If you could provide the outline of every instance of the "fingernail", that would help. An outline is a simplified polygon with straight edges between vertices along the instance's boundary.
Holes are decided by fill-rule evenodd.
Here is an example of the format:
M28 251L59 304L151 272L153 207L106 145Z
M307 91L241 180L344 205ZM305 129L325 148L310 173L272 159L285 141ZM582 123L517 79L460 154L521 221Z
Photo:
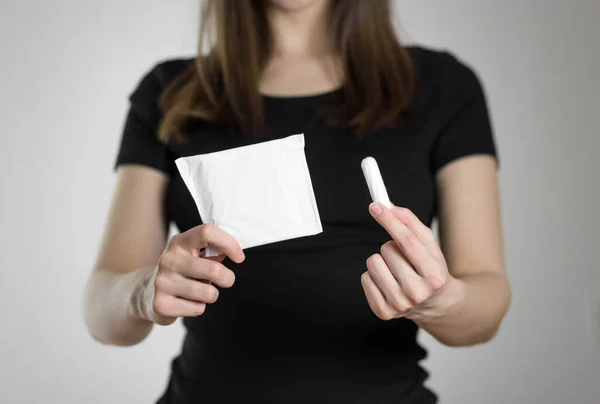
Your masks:
M382 214L383 213L383 209L381 205L377 203L371 203L370 208L369 206L370 211L373 215L378 216Z

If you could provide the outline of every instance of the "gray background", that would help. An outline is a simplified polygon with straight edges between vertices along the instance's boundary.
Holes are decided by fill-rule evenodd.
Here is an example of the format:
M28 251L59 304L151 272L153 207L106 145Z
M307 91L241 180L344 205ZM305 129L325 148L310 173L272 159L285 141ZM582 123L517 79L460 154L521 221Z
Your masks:
M177 353L183 332L180 324L155 330L149 339L134 348L105 347L93 342L84 328L80 312L83 285L92 266L107 213L114 180L112 166L127 105L127 97L140 76L158 59L194 53L198 8L195 0L13 1L0 1L0 93L1 263L0 401L8 403L150 403L164 390L170 359ZM498 338L489 345L467 349L444 348L425 335L420 338L432 353L424 365L433 373L429 384L442 395L442 403L600 403L600 273L597 262L600 195L597 118L599 114L600 30L600 1L551 1L432 0L426 1L396 1L405 39L450 50L477 69L487 88L502 161L501 178L508 269L514 288L514 303Z

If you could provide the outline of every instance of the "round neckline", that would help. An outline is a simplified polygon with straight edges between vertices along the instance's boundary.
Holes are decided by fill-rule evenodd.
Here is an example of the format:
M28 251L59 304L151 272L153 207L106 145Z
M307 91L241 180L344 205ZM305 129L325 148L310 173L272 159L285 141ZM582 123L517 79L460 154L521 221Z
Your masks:
M337 87L332 89L317 93L308 94L304 95L274 95L270 94L260 93L260 96L264 99L268 100L283 101L291 101L310 100L314 100L331 96L336 95L342 91L344 87Z

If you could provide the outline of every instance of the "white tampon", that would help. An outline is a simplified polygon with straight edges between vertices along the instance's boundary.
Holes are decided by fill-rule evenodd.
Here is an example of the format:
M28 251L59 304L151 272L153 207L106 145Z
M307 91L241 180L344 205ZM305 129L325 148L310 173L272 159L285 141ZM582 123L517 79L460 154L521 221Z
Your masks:
M373 201L381 203L389 209L393 207L392 206L387 192L376 160L372 157L365 157L361 163L361 167L366 180L371 197Z

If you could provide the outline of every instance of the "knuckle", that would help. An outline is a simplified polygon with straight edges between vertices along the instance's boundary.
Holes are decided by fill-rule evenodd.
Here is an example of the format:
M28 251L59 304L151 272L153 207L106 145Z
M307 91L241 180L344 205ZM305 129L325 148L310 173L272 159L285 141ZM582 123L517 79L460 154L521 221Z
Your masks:
M223 279L224 277L223 283L224 287L232 287L235 282L235 276L234 272L230 270L226 270L225 272L224 270L224 274Z
M433 245L437 245L437 238L433 230L428 226L424 226L424 233L425 237L428 241L430 243Z
M211 286L212 293L213 295L213 300L211 301L216 302L218 300L219 296L219 291L215 286Z
M154 287L155 291L160 291L164 290L167 286L168 281L167 277L163 274L162 273L158 273L155 278L154 281Z
M420 288L413 288L410 292L410 297L416 306L417 305L421 304L427 300L429 296L428 292Z
M387 299L389 305L395 310L396 310L400 311L400 307L402 304L399 299L395 296L391 297L393 298L386 298L386 301Z
M168 251L164 251L159 258L158 263L159 270L160 269L168 269L171 265L171 255Z
M213 303L218 299L219 292L218 291L213 285L207 287L205 292L206 298L206 302Z
M201 315L205 312L206 308L206 304L203 303L199 303L196 307L194 311L194 315L196 316L200 316Z
M206 241L211 239L211 238L214 233L214 225L210 224L205 224L201 226L200 226L199 230L201 238Z
M157 294L154 298L152 304L152 308L155 313L161 316L167 316L168 306L165 300L161 295Z
M406 234L408 235L403 235L400 240L401 245L406 249L412 249L415 247L416 243L416 237L412 234Z
M205 271L205 275L208 281L209 280L214 281L218 280L221 274L221 271L220 264L216 262L208 260L208 263L206 264Z
M401 313L406 311L409 309L409 305L402 299L398 298L394 298L392 304L394 308L395 309Z
M364 272L361 276L361 283L364 287L365 286L369 283L369 279L370 277L368 272Z
M202 284L192 280L188 280L185 287L186 291L185 294L190 298L194 300L202 300L203 294L202 287L201 289Z
M441 278L440 277L436 277L434 281L429 280L429 286L431 291L433 292L437 292L441 289L447 284L448 280L448 276L445 276Z
M393 317L392 313L388 310L382 309L380 309L376 311L376 314L381 320L388 321L393 319Z
M201 283L194 283L191 288L190 293L198 299L198 301L206 303L213 303L217 300L218 296L218 290L214 286Z
M402 221L406 221L412 219L413 215L412 211L410 209L403 207L399 207L396 212L396 214Z
M378 263L381 256L378 254L374 254L367 258L366 262L367 268L371 271L375 269Z
M172 236L167 246L167 250L169 250L176 246L180 244L181 242L182 235L181 234L177 234L173 236Z
M432 253L433 258L437 260L438 263L444 263L445 265L445 257L440 247L439 246L437 238L434 235L431 241L431 245L434 247Z
M402 214L406 215L406 216L411 218L415 216L411 209L404 207L402 209Z
M160 300L155 299L153 302L152 309L155 314L160 315L164 315L162 310L162 306L159 301Z
M382 245L380 251L382 256L387 256L393 253L396 247L395 243L392 241L388 241Z
M172 272L175 271L176 264L179 259L178 254L169 250L160 255L158 266L159 266L159 271L168 271Z

